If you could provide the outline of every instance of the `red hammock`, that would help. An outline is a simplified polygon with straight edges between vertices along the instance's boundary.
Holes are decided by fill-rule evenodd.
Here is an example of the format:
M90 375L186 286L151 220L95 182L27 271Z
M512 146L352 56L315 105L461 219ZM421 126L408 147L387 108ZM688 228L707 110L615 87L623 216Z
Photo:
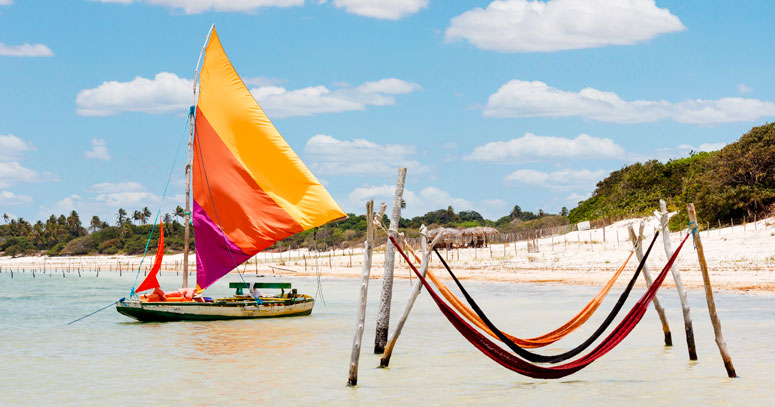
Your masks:
M689 235L687 234L672 256L649 288L620 323L597 347L581 358L565 364L549 367L539 366L526 361L506 351L467 323L444 302L411 262L392 236L388 237L415 273L447 319L465 338L487 356L504 367L520 374L534 378L545 379L553 379L565 377L584 368L607 353L623 341L641 320L654 296L664 280L670 268L675 261Z

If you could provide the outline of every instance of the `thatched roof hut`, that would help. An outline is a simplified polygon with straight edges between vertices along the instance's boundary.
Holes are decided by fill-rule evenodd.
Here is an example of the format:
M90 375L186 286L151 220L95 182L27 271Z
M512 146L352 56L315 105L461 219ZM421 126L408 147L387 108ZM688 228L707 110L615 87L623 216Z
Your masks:
M467 246L479 247L486 246L489 240L493 237L499 235L500 232L496 229L491 227L483 227L479 226L465 229L461 232L464 241Z
M473 227L465 229L461 232L464 237L485 237L496 236L500 233L497 229L490 227L485 227L479 226L477 227Z
M439 242L440 246L450 247L454 246L459 245L462 240L463 236L459 230L451 228L443 228L436 228L438 229L429 230L427 234L429 239L432 240L441 232L442 236Z

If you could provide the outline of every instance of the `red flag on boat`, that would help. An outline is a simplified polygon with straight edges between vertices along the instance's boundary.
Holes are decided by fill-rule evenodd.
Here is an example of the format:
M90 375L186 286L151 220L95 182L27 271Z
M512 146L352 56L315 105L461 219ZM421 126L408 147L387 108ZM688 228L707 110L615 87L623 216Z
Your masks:
M164 223L160 222L160 235L154 264L152 268L146 277L136 290L136 292L140 292L146 290L160 287L157 278L157 274L160 269L162 261L164 249L164 239L163 224Z

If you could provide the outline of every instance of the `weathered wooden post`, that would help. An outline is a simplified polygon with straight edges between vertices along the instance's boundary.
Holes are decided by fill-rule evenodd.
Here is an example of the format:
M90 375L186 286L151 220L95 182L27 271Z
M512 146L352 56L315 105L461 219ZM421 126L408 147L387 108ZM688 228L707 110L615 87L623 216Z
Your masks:
M379 354L384 353L384 348L387 342L392 294L394 262L395 262L395 249L388 238L386 242L384 268L384 272L380 305L377 318L374 353ZM399 168L393 205L388 232L390 236L397 238L401 211L401 205L407 168Z
M736 377L736 373L722 333L720 320L717 314L713 294L703 247L697 228L697 219L694 204L690 202L687 207L690 222L689 224L693 237L702 274L708 308L715 335L715 340L718 347L727 372L729 377Z
M681 273L674 263L671 268L671 271L681 303L688 351L690 360L697 360L696 346L695 345L692 321L690 312L690 308L687 297L687 292L683 285L682 280ZM674 253L671 246L668 223L668 214L665 201L660 199L660 212L655 214L661 226L662 232L662 238L666 255L669 260Z
M357 385L358 365L364 328L370 270L372 259L372 255L375 238L375 232L373 206L373 200L366 202L367 231L364 246L364 259L362 269L360 292L360 305L356 322L356 328L351 356L348 385L353 386Z
M663 309L656 295L652 298L652 302L661 322L664 335L665 346L672 346L671 332ZM641 221L638 235L635 234L634 228L631 223L628 226L629 235L636 253L638 260L642 262L643 254L641 243L644 225ZM649 287L652 285L653 280L646 264L644 264L642 268L642 273Z
M397 340L401 333L403 327L416 299L421 292L422 284L419 280L414 284L413 290L410 295L402 315L397 324L395 329L386 346L380 361L380 367L387 367ZM423 224L421 228L421 243L423 252L420 270L420 274L425 277L433 247L439 242L443 233L438 233L435 237L429 248L427 242L426 229Z

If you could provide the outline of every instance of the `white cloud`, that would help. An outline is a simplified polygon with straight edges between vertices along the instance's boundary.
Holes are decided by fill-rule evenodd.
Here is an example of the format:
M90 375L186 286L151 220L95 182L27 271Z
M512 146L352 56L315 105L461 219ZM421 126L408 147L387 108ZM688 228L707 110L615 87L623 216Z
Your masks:
M144 186L136 182L129 182L113 183L107 182L93 185L86 191L98 194L94 197L94 201L104 204L112 208L123 207L152 207L160 202L161 198L157 195L147 191Z
M0 6L7 5L11 5L13 2L13 0L0 0Z
M196 14L210 11L223 12L253 12L262 7L284 7L299 6L304 4L304 0L145 0L144 2L148 4L162 6L174 9L181 9L187 14ZM143 0L91 0L106 3L113 3L130 4L134 2L140 3Z
M6 188L13 184L21 182L29 183L30 182L40 182L46 180L44 176L33 170L22 166L18 161L12 161L8 162L0 162L0 188Z
M752 93L754 90L750 87L744 84L741 83L737 85L737 89L739 93L745 94Z
M33 146L25 141L11 134L5 135L0 134L0 161L7 161L19 159L23 152L35 150Z
M331 91L323 85L294 90L272 85L261 86L250 90L270 117L277 118L297 116L310 116L316 114L360 110L365 110L367 106L378 106L391 105L395 103L394 95L405 94L420 89L420 85L393 78L386 78L378 81L365 83L356 87L347 86ZM174 73L161 72L152 79L137 77L129 82L108 81L95 88L80 91L76 99L78 114L90 116L104 116L127 112L142 112L152 114L187 111L191 102L193 81L189 79L179 77ZM253 78L252 83L268 83L272 81L265 78Z
M106 140L98 138L92 138L91 141L91 150L84 151L84 156L88 158L97 159L106 161L110 160L111 156L108 152Z
M16 194L10 191L0 190L0 205L5 206L23 205L33 202L33 198L29 196Z
M698 146L694 146L687 144L682 144L675 147L666 147L657 149L647 153L634 155L631 157L631 161L643 161L652 159L656 159L666 163L669 160L689 156L691 152L708 152L720 150L729 143L719 142L717 143L703 143Z
M348 13L380 19L395 20L417 13L421 9L426 8L430 0L334 0L334 5L340 8L344 8Z
M137 77L129 82L108 81L102 83L98 88L82 90L78 94L76 100L78 114L90 116L105 116L125 112L142 112L152 114L187 111L192 97L193 80L180 78L175 73L161 72L152 79Z
M453 18L446 32L446 41L463 39L482 49L503 52L545 52L615 45L630 45L647 41L661 34L685 30L680 20L666 9L658 8L653 0L553 0L547 1L495 0L485 9L477 7Z
M264 86L252 89L252 93L270 117L283 118L297 116L309 116L324 113L365 110L367 106L382 106L396 104L393 95L407 94L422 88L417 84L394 78L387 78L372 82L367 82L361 85L353 87L345 85L338 89L331 90L322 85L293 90L278 86Z
M622 158L625 153L623 149L610 139L593 137L586 134L581 134L574 139L546 136L538 136L531 133L527 133L521 137L505 141L492 142L476 147L472 153L464 157L465 160L486 161L495 161L532 160L546 158Z
M129 192L133 192L144 191L145 189L139 182L128 182L112 183L108 182L96 184L88 188L87 191L91 192L100 193L110 193Z
M602 91L592 88L585 88L578 92L564 91L551 87L540 81L530 81L512 80L503 85L498 91L490 96L483 114L490 117L579 117L606 122L623 123L639 123L670 119L682 123L706 124L754 121L764 117L775 115L775 103L756 99L732 98L725 98L713 100L691 99L676 103L644 100L626 101L613 92Z
M93 185L85 189L83 194L72 194L58 201L52 205L40 205L39 210L39 217L45 218L52 214L68 213L73 210L79 211L82 217L97 215L103 220L114 224L118 208L124 208L131 218L132 211L147 207L155 214L148 222L152 222L160 206L162 214L174 212L175 206L184 204L184 194L178 193L166 197L163 203L160 196L150 192L138 182L120 182L116 183L106 182Z
M31 44L27 43L20 45L7 45L3 43L0 43L0 56L25 57L48 57L54 55L50 48L42 44Z
M433 187L427 187L417 193L410 189L405 189L403 197L406 203L406 208L402 213L402 217L407 218L422 215L430 211L441 209L445 209L451 205L456 212L466 210L475 210L488 219L498 219L506 209L506 203L499 199L486 199L476 202L472 202L463 198L453 197L449 192ZM381 201L392 205L395 189L394 185L379 185L358 187L349 193L347 201L352 212L361 212L367 200L374 199L377 206Z
M702 152L710 152L719 150L727 145L728 143L721 142L717 143L703 143L696 147L689 145L683 144L678 147L679 150Z
M523 185L528 186L533 186L556 190L567 190L592 187L609 173L603 170L595 170L595 171L584 169L579 170L567 169L563 169L549 173L530 169L521 169L511 173L504 177L504 184L511 186Z
M583 201L591 197L591 193L583 194L575 193L571 193L570 195L566 197L566 201L571 203L576 204L579 202Z
M314 173L324 175L392 175L398 166L404 166L414 174L421 174L429 171L428 167L410 158L415 155L415 147L405 145L382 145L363 139L357 139L350 141L343 141L327 135L318 134L310 138L305 145L304 154L311 159L310 166Z

